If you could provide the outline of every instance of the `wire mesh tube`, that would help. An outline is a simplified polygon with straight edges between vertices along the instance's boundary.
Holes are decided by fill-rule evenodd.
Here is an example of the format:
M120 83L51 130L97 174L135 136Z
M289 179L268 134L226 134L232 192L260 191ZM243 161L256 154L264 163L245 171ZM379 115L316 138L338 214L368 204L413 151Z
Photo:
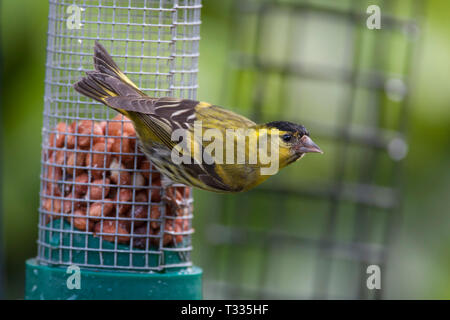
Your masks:
M98 41L106 48L123 71L147 94L154 97L171 96L195 99L197 87L198 53L201 0L182 0L112 1L50 1L48 36L43 134L38 251L37 261L42 264L75 265L88 267L136 270L158 270L191 266L192 202L191 189L180 184L165 190L161 189L160 175L139 150L134 129L130 122L110 109L75 92L72 85L83 76L85 71L93 69L92 57L94 42Z

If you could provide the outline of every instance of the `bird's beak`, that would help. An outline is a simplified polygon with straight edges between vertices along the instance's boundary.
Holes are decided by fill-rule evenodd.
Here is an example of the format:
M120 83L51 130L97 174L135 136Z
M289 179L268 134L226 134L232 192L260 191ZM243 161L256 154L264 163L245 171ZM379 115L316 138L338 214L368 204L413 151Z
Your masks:
M313 141L309 136L305 135L301 138L299 143L296 149L297 149L298 152L303 153L323 153L323 152Z

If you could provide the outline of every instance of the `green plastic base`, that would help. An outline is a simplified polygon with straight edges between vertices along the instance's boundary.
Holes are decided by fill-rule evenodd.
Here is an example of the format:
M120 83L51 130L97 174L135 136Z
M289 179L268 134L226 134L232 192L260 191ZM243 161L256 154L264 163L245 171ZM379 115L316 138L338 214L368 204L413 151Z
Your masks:
M72 273L67 273L67 267L38 265L34 258L26 261L26 278L25 299L32 300L62 300L73 299L77 300L96 299L109 299L113 300L124 299L155 300L162 300L171 299L175 300L186 299L202 299L202 270L198 267L188 268L178 272L162 273L142 273L117 271L113 272L109 271L85 269L80 269L80 289L69 289L67 283L68 278L72 276Z
M87 264L92 266L101 265L123 270L131 266L136 267L148 267L158 268L161 257L166 265L174 265L183 263L180 256L177 252L163 250L161 255L157 252L160 251L157 246L150 246L148 250L142 250L135 248L130 253L130 246L123 244L117 244L107 241L103 241L98 237L74 232L73 226L69 223L61 219L57 219L47 224L47 230L44 231L44 241L48 246L43 247L41 253L45 259L50 264L57 264L61 261L67 263L83 265ZM181 271L186 267L169 267L170 272ZM178 246L182 248L187 246L184 242ZM86 248L90 249L88 252Z

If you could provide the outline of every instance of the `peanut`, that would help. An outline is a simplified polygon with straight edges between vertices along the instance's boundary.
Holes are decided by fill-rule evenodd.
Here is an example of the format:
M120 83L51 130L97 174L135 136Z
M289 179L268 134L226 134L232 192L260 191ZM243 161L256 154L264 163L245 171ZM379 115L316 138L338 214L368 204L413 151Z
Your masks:
M60 196L61 194L61 190L59 186L59 182L62 178L62 169L63 168L49 165L45 167L47 171L45 177L46 179L45 184L46 194L51 195ZM55 154L53 154L52 158L55 158Z
M87 193L88 187L87 183L89 182L89 178L87 173L82 173L82 174L76 177L75 180L75 188L74 186L75 192L75 196L78 198L80 198Z
M151 202L155 202L156 203L161 201L161 190L158 188L152 188L151 191Z
M181 207L183 199L182 195L181 194L178 190L173 187L169 187L166 191L166 197L168 201L166 203L166 215L181 215Z
M102 239L107 241L114 242L116 238L118 243L128 243L130 240L130 234L126 225L121 221L114 221L108 220L106 221L101 221L96 223L94 229L94 233L102 233L102 235L99 235ZM113 235L116 234L120 234L124 236ZM105 235L110 234L112 235Z
M176 190L181 194L182 198L186 199L190 197L190 193L191 189L188 187L176 187Z
M174 238L172 234L169 234L169 233L174 231L173 225L171 220L166 220L166 223L164 227L163 244L165 246L173 243Z
M76 127L75 133L85 135L87 136L77 136L77 140L78 146L82 148L85 147L85 148L89 146L90 144L90 136L89 136L92 132L92 128L93 122L90 120L83 120L81 121L75 125Z
M148 180L149 180L150 168L150 163L148 159L143 159L140 163L139 169L142 170L143 170L142 175Z
M60 148L64 147L65 139L66 141L66 136L71 133L73 133L72 128L65 123L63 122L59 122L54 130L58 131L55 133L51 133L49 137L49 146L53 148L53 147ZM66 146L70 148L69 144Z
M66 155L65 150L61 149L59 150L57 150L55 154L55 163L59 165L63 165L65 161Z
M135 203L134 210L131 210L127 216L131 218L136 218L139 220L134 220L134 225L136 226L140 226L147 222L140 219L147 219L148 217L148 212L149 210L148 205L136 205ZM146 192L147 191L141 191L136 193L135 198L135 202L138 203L147 203L148 201L148 196Z
M64 183L63 185L64 195L67 195L71 193L72 191L72 184L70 183Z
M145 184L145 179L142 174L138 172L135 172L134 171L132 180L133 186L138 187L143 187Z
M61 207L62 201L61 199L57 199L45 198L42 204L42 207L45 211L50 212L57 213L61 213Z
M111 161L111 163L109 167L111 171L110 176L111 180L114 184L123 185L129 185L131 182L131 177L129 172L125 171L125 167L118 162L115 158Z
M150 175L151 173L152 184L158 180L160 180L160 173L156 171L156 169L155 167L151 165L149 160L145 158L145 159L141 161L139 169L141 170L145 170L142 173L142 175L148 180L150 179Z
M113 202L109 201L104 201L106 202L96 202L90 205L88 214L90 218L94 221L100 220L97 218L109 216L112 211L114 207L114 206ZM103 209L103 213L102 215L102 211Z
M149 209L147 205L135 205L134 208L134 210L130 211L130 218L133 218L134 224L137 228L138 227L146 223L147 222L143 219L147 219L148 217L148 213Z
M122 163L129 167L133 165L134 159L134 155L133 155L129 153L134 153L134 139L129 138L129 135L126 133L124 133L121 138L117 138L113 140L112 146L111 148L112 152L117 153L116 157L121 160Z
M99 179L103 175L104 169L109 167L111 158L110 154L108 154L106 149L105 142L98 142L93 146L92 150L97 153L92 153L87 155L86 160L86 165L91 171L92 176L96 179Z
M99 125L102 131L102 134L105 135L106 125L107 127L107 121L102 121L98 123L100 124Z
M175 222L175 232L179 233L183 232L182 221L182 219L176 219ZM179 234L175 235L175 242L177 243L181 243L183 240L183 236L182 234Z
M75 147L76 137L74 134L76 129L77 123L78 122L72 122L69 127L69 132L71 133L67 138L67 147L71 149Z
M160 207L157 205L153 205L151 206L150 219L154 220L156 221L151 221L150 224L151 228L155 229L159 228L160 224L160 221L155 220L158 219L159 219L161 214L160 211Z
M115 136L119 137L126 133L130 136L136 136L135 131L132 123L129 119L124 116L119 114L110 121L107 125L107 132L105 132L105 135L111 136Z
M84 171L83 169L75 168L73 167L81 167L85 165L86 155L85 153L79 152L69 152L68 154L66 171L71 175L76 175L80 174Z
M100 124L101 123L94 122L94 125L92 129L93 140L93 144L101 143L105 143L105 139L103 130Z
M107 151L110 152L112 151L112 146L115 140L114 138L107 138L106 141L107 147Z
M133 236L133 246L136 247L143 249L147 247L147 242L148 236L144 237L139 236L135 236L134 238ZM141 226L137 227L135 223L135 227L133 231L133 235L146 235L150 232L150 228L149 228L147 223L144 222Z
M76 201L75 202L76 198L74 192L69 192L71 193L67 195L65 200L63 200L63 212L66 213L70 213L72 210L72 203L74 209L78 209L80 207L80 203Z
M80 230L85 231L92 231L94 228L94 222L89 219L86 218L86 209L84 208L79 208L74 211L73 214L75 216L73 219L73 223L74 227Z
M152 179L151 184L154 186L159 186L159 187L161 186L161 182L160 173L152 172ZM154 177L156 174L156 178Z
M102 136L103 132L99 124L90 120L83 120L74 126L77 128L75 132L84 136L78 136L77 138L78 146L81 148L88 148L91 143L91 136L94 135L93 140L93 144L97 143L104 142L104 137L95 137L98 136Z
M91 200L98 200L103 198L101 197L105 198L108 196L110 189L110 179L106 177L104 182L103 179L98 179L94 180L91 186L90 185L89 198ZM103 186L101 185L106 184Z
M123 188L121 188L118 192L116 196L116 201L121 203L117 203L119 214L120 215L124 215L128 212L131 207L131 204L123 203L121 202L130 202L132 198L132 193L131 189Z
M140 192L136 192L135 198L135 202L140 202L147 203L148 201L148 195L147 191L138 191Z

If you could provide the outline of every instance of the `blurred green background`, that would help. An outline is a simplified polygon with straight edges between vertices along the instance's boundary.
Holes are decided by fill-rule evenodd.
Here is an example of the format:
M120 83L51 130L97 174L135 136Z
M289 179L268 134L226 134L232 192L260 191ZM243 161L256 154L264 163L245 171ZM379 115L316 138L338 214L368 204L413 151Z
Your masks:
M448 24L450 17L450 1L429 0L424 2L425 9L418 56L412 69L413 73L408 135L409 151L406 160L403 181L404 198L401 223L396 233L388 267L388 274L384 276L384 298L450 298L450 197L450 93L448 81L450 70L450 31ZM36 255L41 132L44 88L45 56L48 6L47 1L15 0L1 0L1 25L2 87L0 92L2 131L1 188L3 252L5 264L3 272L6 280L5 297L14 299L23 297L24 276L24 260ZM231 101L224 92L224 80L228 67L229 43L231 26L230 1L204 1L202 13L199 84L198 98L224 105ZM202 249L205 244L200 241L207 225L207 206L219 197L196 190L196 215L194 222L198 235L194 240L194 262L204 268L206 277L212 272ZM305 166L311 165L315 159L303 159ZM239 105L230 105L232 109L239 110Z

